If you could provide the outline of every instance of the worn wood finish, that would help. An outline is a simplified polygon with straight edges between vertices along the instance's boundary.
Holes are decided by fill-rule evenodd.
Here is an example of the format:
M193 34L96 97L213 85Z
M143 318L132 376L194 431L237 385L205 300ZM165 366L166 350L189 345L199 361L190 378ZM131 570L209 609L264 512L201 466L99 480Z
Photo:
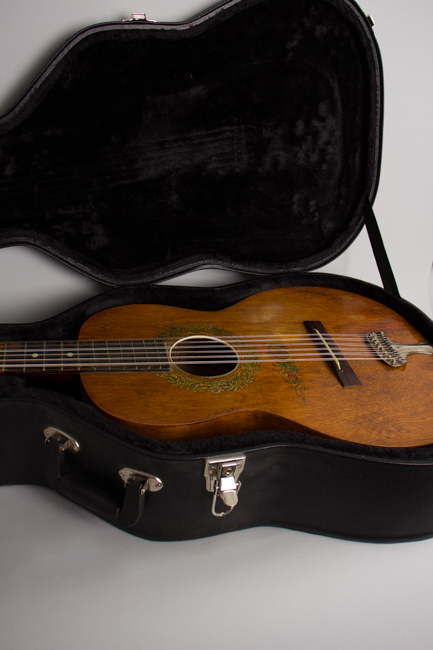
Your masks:
M260 363L260 370L245 388L215 393L205 389L201 392L171 384L168 378L151 373L122 373L82 374L84 390L96 406L116 421L146 435L169 439L190 439L223 435L261 429L284 428L326 437L379 446L419 446L433 443L433 415L431 405L433 390L433 358L415 354L401 368L392 368L380 361L350 361L363 386L345 391L326 361L297 362L300 379L299 392L293 387L296 376L280 372L281 368L272 363ZM129 305L108 310L91 317L81 329L80 340L103 339L153 338L174 325L184 326L213 324L240 337L253 334L269 335L304 334L306 320L320 320L331 334L359 334L382 330L393 340L408 344L421 342L423 338L405 319L383 305L365 297L334 289L307 287L277 289L257 294L229 308L216 312L201 312L164 306ZM176 370L176 375L188 381L188 374ZM226 379L234 378L239 369L232 372Z

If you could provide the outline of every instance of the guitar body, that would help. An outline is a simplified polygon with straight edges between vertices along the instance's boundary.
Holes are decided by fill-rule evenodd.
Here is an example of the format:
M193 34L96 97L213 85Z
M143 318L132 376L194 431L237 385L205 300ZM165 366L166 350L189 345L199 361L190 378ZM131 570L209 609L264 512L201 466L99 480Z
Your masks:
M175 364L160 372L131 372L83 373L81 377L86 394L97 407L112 419L141 433L158 438L186 440L266 429L286 429L358 443L388 447L412 447L433 443L433 416L431 406L433 387L433 360L430 356L412 355L403 367L393 368L378 360L353 360L350 364L363 385L343 389L330 362L325 360L258 363L254 361L255 343L251 343L251 362L237 365L221 376L203 376L186 372ZM423 338L406 320L385 306L368 298L341 290L310 287L271 290L256 294L229 308L214 312L202 312L157 305L129 305L106 310L91 317L81 328L79 340L136 339L165 338L167 348L179 338L190 336L230 337L230 345L236 350L237 338L259 335L267 337L306 334L305 321L321 321L329 333L356 335L384 331L390 339L407 344L421 343Z

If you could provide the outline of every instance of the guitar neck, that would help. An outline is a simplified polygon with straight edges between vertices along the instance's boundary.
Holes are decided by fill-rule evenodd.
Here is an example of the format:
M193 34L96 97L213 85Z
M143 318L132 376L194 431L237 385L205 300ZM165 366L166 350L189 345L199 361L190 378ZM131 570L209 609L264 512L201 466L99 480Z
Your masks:
M0 373L30 373L113 372L157 372L169 370L169 362L164 343L156 338L149 340L136 340L54 341L0 342Z

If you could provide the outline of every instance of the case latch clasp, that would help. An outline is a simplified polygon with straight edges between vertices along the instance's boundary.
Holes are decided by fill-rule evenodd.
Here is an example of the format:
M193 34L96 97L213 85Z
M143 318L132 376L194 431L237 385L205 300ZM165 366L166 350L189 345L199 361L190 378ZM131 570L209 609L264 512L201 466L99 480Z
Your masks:
M214 516L219 517L225 516L231 512L238 502L238 494L242 483L238 479L244 468L246 458L245 454L235 454L216 457L206 459L204 474L206 481L206 490L213 493L213 498L211 511ZM229 509L221 512L216 512L216 504L218 496Z

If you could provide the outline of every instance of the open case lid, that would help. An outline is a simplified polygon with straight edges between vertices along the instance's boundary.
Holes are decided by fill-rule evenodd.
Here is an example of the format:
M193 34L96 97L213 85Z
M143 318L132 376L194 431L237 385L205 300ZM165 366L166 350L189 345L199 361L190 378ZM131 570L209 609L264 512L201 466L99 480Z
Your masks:
M0 120L0 246L23 244L35 246L90 276L108 284L123 285L160 280L194 269L212 266L260 274L306 270L319 267L342 253L362 228L364 198L374 199L379 175L382 119L382 76L379 52L368 19L351 0L230 0L187 22L154 24L143 21L101 24L81 31L66 43L17 103Z

